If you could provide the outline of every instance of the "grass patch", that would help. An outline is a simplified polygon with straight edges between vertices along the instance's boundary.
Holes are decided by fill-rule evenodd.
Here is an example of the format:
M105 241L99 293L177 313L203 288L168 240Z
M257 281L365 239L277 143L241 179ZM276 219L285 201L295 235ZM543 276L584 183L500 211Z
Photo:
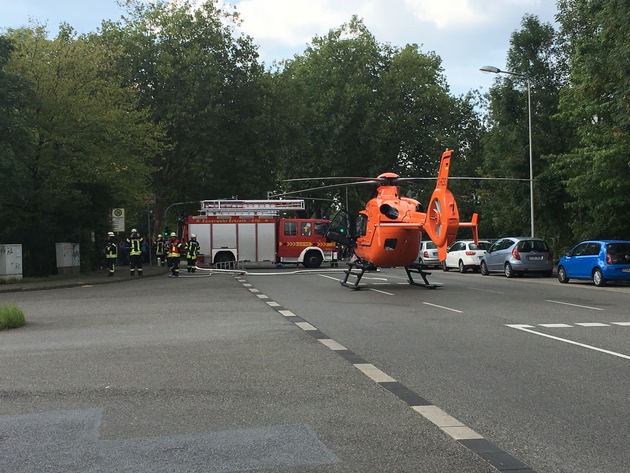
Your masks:
M0 330L15 328L25 325L25 318L23 312L17 305L13 304L9 304L0 306Z

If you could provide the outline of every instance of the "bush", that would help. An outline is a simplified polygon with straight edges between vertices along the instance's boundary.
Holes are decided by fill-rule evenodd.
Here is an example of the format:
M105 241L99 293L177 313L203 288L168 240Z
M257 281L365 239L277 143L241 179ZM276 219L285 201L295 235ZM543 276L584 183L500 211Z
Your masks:
M21 309L16 305L12 304L7 304L9 305L0 306L0 330L19 327L25 325L25 318L23 313Z

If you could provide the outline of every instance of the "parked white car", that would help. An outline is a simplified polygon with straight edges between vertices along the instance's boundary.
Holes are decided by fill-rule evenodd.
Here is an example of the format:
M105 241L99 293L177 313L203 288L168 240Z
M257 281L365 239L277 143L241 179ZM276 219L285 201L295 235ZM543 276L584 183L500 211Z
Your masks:
M452 268L457 268L462 274L471 268L474 271L478 271L480 267L480 260L490 246L490 242L486 241L479 241L477 245L473 240L461 240L453 243L447 251L446 259L442 263L442 267L443 271L448 271Z

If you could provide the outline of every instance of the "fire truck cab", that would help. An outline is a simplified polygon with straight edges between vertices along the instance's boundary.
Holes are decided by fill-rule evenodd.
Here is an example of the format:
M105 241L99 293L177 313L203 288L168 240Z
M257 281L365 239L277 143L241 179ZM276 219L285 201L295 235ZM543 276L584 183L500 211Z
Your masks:
M330 262L332 266L337 264L336 243L325 239L324 234L330 222L326 219L282 218L281 213L304 210L304 200L203 200L198 216L189 216L184 229L183 239L187 241L191 234L196 234L205 262L217 266L251 262L288 263L301 264L308 268L317 268L324 262Z

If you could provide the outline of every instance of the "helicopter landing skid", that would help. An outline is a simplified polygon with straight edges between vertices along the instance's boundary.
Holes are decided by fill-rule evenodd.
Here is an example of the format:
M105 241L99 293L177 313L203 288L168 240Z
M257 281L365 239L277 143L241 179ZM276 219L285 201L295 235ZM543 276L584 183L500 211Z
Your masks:
M429 283L426 276L431 274L424 271L420 266L413 265L411 266L405 266L405 270L407 274L409 284L429 289L435 289L440 286L436 285L438 284L433 284ZM413 278L411 273L415 273L420 275L425 283L423 284L415 282Z
M368 271L373 271L377 269L377 267L370 263L361 260L357 260L352 262L348 262L348 269L344 270L345 278L339 283L342 285L350 288L354 290L358 290L366 286L364 285L359 285L360 281L364 274ZM356 280L353 284L348 282L349 276L355 276Z

